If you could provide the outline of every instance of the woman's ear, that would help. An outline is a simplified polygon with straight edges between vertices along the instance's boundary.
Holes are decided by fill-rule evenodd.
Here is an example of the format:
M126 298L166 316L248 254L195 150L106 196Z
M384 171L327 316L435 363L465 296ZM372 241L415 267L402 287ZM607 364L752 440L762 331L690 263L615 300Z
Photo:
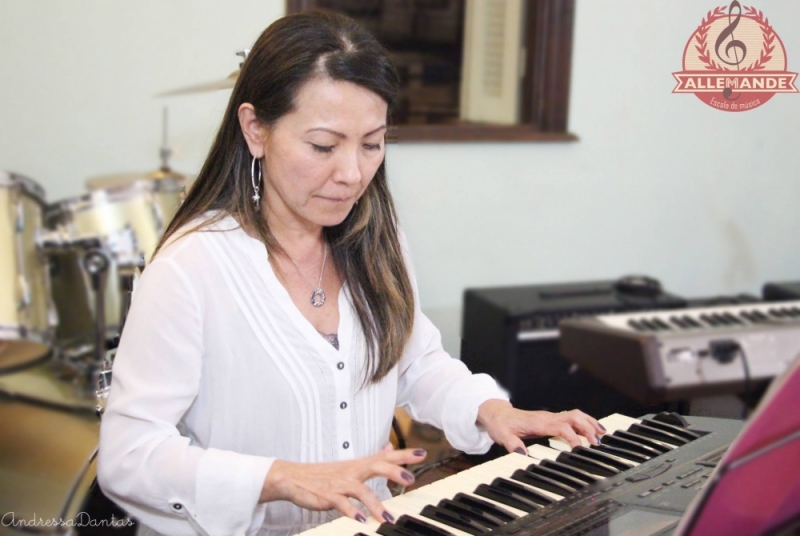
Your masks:
M253 105L249 103L242 103L238 110L238 117L241 129L249 149L251 155L257 158L262 158L264 155L264 143L266 140L266 130L257 117Z

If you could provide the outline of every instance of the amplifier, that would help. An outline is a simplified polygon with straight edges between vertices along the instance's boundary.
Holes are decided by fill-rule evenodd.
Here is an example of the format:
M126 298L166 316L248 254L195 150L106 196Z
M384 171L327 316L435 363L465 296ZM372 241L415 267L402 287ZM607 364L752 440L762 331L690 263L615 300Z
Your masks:
M559 411L577 408L595 417L617 413L636 415L676 408L662 405L643 405L601 382L565 360L558 351L558 324L563 319L612 313L681 308L686 307L686 300L663 291L657 281L644 277L629 277L618 280L476 289L466 289L464 296L461 360L474 372L488 373L509 391L513 404L521 409Z
M768 282L763 286L762 295L765 301L779 301L800 300L800 282L778 282L770 283Z

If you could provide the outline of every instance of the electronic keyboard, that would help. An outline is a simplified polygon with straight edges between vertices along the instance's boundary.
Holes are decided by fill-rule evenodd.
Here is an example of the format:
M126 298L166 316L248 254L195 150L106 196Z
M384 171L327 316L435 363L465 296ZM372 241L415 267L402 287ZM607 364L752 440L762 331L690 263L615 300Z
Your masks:
M528 447L528 456L512 453L390 499L383 504L396 519L393 525L370 517L365 524L343 517L302 533L306 536L516 536L584 534L599 530L598 534L609 534L608 529L625 529L620 532L641 535L662 534L673 530L691 501L706 484L716 465L744 424L739 421L662 413L637 419L615 414L600 420L607 430L599 445L591 447L585 439L582 446L571 449L562 439L550 438L548 446L535 444Z
M560 325L560 351L563 356L594 376L642 403L650 404L711 395L741 393L759 383L763 384L783 372L800 352L800 301L775 303L765 303L626 314L616 314L565 320Z

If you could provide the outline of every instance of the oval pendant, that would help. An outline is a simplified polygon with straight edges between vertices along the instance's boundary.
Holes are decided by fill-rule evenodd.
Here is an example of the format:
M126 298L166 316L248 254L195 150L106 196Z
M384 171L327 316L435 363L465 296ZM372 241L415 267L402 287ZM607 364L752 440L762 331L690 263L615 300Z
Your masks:
M321 307L325 303L326 297L325 292L321 289L318 288L312 293L311 298L311 302L314 307Z

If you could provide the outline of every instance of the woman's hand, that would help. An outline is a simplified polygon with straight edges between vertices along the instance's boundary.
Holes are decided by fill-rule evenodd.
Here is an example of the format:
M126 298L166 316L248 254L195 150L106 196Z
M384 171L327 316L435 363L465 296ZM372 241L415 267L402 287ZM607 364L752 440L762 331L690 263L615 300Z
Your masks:
M479 408L477 423L485 428L495 442L502 445L510 452L526 453L524 444L521 439L525 437L560 436L569 443L571 447L579 446L581 442L579 436L585 436L590 444L596 445L599 441L599 435L605 433L605 429L593 418L578 410L555 413L544 411L526 411L515 409L508 401L493 399L485 401Z
M348 499L353 498L361 502L376 519L391 522L395 520L364 482L373 477L384 477L403 486L408 486L414 482L414 476L400 465L418 463L425 459L426 453L423 449L407 449L395 451L390 444L380 452L372 456L350 461L326 463L298 463L279 460L275 460L265 480L259 502L279 500L287 500L303 508L314 510L325 510L336 509L344 515L362 522L366 521L364 515Z

